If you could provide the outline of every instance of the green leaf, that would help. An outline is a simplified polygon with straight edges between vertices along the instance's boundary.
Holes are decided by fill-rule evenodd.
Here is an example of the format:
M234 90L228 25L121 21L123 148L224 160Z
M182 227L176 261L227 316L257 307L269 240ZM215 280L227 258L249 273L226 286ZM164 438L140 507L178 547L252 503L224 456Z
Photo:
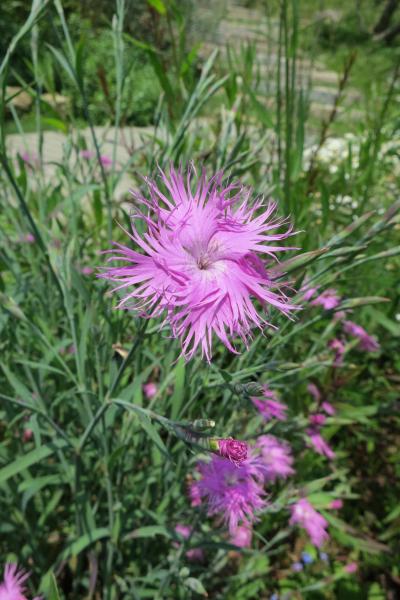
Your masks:
M48 597L47 595L48 600L61 600L58 589L57 584L55 577L53 573L51 573L50 578L50 584L48 590Z
M190 589L196 593L205 597L209 596L208 595L208 594L204 587L202 583L199 579L192 577L187 577L189 578L185 579L183 583Z
M172 408L171 411L171 419L175 420L178 416L184 398L185 376L185 372L186 368L184 359L181 357L179 360L175 369L175 386L173 395L171 399Z
M59 555L57 560L58 564L69 559L69 558L73 556L77 556L84 550L95 542L101 539L110 537L110 533L108 528L98 528L82 536L76 540L70 543Z
M138 411L137 412L138 417L141 425L147 434L155 444L157 447L168 460L171 460L171 458L168 451L157 430L153 424L148 416Z
M0 484L4 483L5 481L44 459L50 456L59 450L61 450L67 447L67 443L63 440L55 440L55 441L44 445L20 457L0 470Z
M44 593L47 600L62 600L59 593L57 583L53 571L49 571L42 579L40 587L40 591Z
M162 0L147 0L148 4L153 8L161 15L166 15L167 9L166 11L166 6Z
M151 526L144 526L136 529L130 533L126 536L125 536L124 540L130 539L143 538L151 538L157 535L161 535L171 539L174 537L171 533L166 527L157 525Z

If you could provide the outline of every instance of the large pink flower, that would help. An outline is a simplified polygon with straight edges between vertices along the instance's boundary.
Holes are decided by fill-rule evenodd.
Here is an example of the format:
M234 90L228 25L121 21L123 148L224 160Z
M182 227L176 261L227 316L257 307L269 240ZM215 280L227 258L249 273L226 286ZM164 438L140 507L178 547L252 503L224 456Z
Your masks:
M220 515L228 525L230 534L234 535L239 523L249 527L255 521L257 512L266 507L265 493L261 485L261 473L257 474L254 466L245 461L238 468L232 462L214 455L209 463L200 463L197 468L201 475L200 480L195 481L191 484L192 490L192 495L199 496L207 502L209 516Z
M109 260L124 262L121 266L108 267L101 276L118 284L113 291L124 290L124 295L117 307L134 308L153 318L163 314L172 331L173 336L181 340L183 354L189 359L199 346L207 359L211 359L213 334L217 336L230 351L236 352L231 338L238 337L247 345L253 327L261 328L268 324L270 309L275 308L287 315L296 307L290 303L268 268L268 264L275 259L275 253L290 249L277 244L291 234L291 228L281 234L275 231L288 222L275 216L276 206L273 202L266 205L260 200L250 203L251 190L242 187L240 183L222 185L223 173L218 173L208 181L204 171L194 187L190 170L185 181L182 173L171 168L168 178L161 170L161 178L166 192L162 192L153 181L146 179L149 199L138 192L134 194L137 204L144 208L132 218L132 233L127 233L133 243L133 248L116 243ZM140 230L136 225L138 219L140 223ZM258 309L253 302L258 301Z

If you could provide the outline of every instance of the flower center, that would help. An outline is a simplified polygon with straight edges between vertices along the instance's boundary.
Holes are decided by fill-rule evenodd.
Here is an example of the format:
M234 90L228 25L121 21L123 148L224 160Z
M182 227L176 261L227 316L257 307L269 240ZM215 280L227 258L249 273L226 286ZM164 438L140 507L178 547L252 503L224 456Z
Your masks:
M197 265L200 270L206 270L211 266L213 262L210 256L209 252L207 252L203 254L197 259Z

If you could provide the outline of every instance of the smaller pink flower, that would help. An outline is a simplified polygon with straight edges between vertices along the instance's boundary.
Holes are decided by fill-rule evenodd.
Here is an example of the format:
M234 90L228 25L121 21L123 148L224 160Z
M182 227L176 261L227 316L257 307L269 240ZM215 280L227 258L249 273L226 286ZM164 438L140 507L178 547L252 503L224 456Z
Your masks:
M342 508L343 506L343 501L340 499L333 499L329 504L329 508L332 509L337 510Z
M249 465L254 468L254 476L263 478L265 482L272 482L279 478L284 479L295 473L292 467L293 463L290 446L285 442L271 435L262 435L257 440L249 460Z
M266 421L268 421L274 418L281 421L286 420L287 416L286 415L287 407L281 403L277 401L269 400L265 400L253 397L251 399L254 405L258 410Z
M32 233L28 233L21 235L18 241L21 243L34 244L36 240L36 239Z
M336 410L332 405L332 404L326 401L324 401L321 405L322 410L324 410L326 414L332 416L336 414Z
M306 301L310 300L314 295L318 292L319 286L315 286L313 287L309 286L308 282L308 278L307 278L300 291L303 292L303 300Z
M231 438L226 439L219 439L217 442L218 446L218 450L221 457L229 459L233 463L238 466L242 463L247 459L248 451L248 446L245 442Z
M352 574L358 571L358 564L355 562L353 562L346 565L345 565L344 569L346 573Z
M306 530L312 542L315 546L320 547L328 539L328 535L326 531L328 523L324 517L318 513L307 499L301 499L291 507L291 511L292 515L289 523L293 525L298 525Z
M96 158L97 157L96 153L86 149L87 150L82 150L80 153L81 158L85 159L86 160L92 160ZM112 160L109 156L105 155L101 155L100 157L100 161L102 165L105 169L109 169L112 165Z
M346 311L336 311L333 316L333 320L336 321L340 321L344 319L345 319L346 315Z
M309 421L311 425L320 426L324 425L324 424L326 420L326 416L322 414L313 414L309 416Z
M334 351L335 353L335 360L334 365L337 366L341 365L343 362L343 357L345 350L345 345L340 339L336 338L333 339L328 342L328 347Z
M328 458L332 460L335 456L334 452L327 443L324 439L317 431L311 429L306 432L309 438L311 444L317 453L324 455Z
M94 158L95 156L95 154L91 151L87 149L83 150L80 153L81 158L88 160L90 160Z
M91 275L94 271L95 270L91 267L89 266L85 266L81 268L81 273L84 275Z
M19 154L20 157L30 169L34 169L39 167L40 165L40 160L38 156L36 154L25 151Z
M112 159L106 155L101 155L100 157L100 161L103 167L107 169L111 168L111 167L113 163Z
M26 443L32 440L33 436L33 432L32 429L28 428L24 429L22 437L24 443Z
M202 500L200 491L198 483L195 479L188 487L188 493L191 507L196 507L201 505L202 504Z
M261 414L266 421L268 421L274 418L282 421L287 419L286 413L287 409L285 405L278 401L278 397L276 393L267 386L265 385L263 388L263 394L264 398L250 397L253 404Z
M252 536L252 527L248 525L239 525L233 533L230 538L230 543L240 548L247 548L251 546Z
M147 399L151 399L156 395L158 391L158 387L156 383L151 381L143 385L143 391Z
M317 402L319 402L321 398L321 394L319 388L312 382L307 385L307 389L309 392Z
M260 477L254 474L254 467L245 460L239 468L230 461L213 454L211 461L207 463L201 462L197 468L201 479L193 481L191 485L195 487L195 497L200 494L202 502L206 503L208 516L220 516L228 526L230 535L233 535L239 524L251 525L257 518L258 513L266 507L265 492L261 484Z
M331 310L337 307L340 303L340 297L335 289L326 290L310 303L313 306L321 305L325 310Z
M365 329L359 325L351 321L344 321L343 326L344 331L351 336L359 339L358 347L362 350L369 352L374 352L379 350L380 346L377 340L373 336L369 335Z
M204 558L204 554L202 548L193 548L185 551L185 556L191 561L202 561ZM188 539L192 533L193 529L192 527L182 524L177 524L175 528L175 532L179 534L184 540ZM175 548L179 548L179 543L174 543Z

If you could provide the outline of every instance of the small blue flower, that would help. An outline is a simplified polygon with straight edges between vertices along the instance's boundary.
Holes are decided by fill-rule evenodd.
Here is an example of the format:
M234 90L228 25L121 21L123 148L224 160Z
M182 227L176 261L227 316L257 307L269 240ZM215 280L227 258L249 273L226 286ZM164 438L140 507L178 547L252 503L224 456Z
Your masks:
M314 562L314 558L307 552L302 552L301 556L302 560L305 564L310 564Z
M320 552L319 557L320 555L320 559L326 562L330 561L329 560L329 557L327 553L323 552Z
M277 593L275 593L270 596L270 600L279 600L279 597Z
M302 571L303 569L303 564L300 562L294 562L291 567L293 571L298 572Z

